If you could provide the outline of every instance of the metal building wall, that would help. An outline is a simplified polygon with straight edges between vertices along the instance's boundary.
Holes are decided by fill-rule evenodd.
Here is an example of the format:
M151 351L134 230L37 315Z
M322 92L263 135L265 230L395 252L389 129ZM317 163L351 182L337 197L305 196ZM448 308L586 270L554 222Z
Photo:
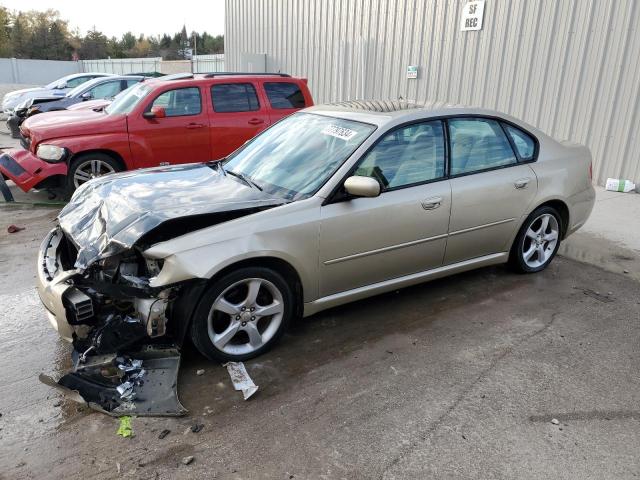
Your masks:
M497 109L523 119L555 137L587 144L594 155L594 176L600 184L609 176L619 176L640 182L640 32L640 0L486 0L482 31L462 32L459 27L461 11L467 0L226 0L225 48L228 70L242 70L244 54L266 54L267 71L280 71L309 78L309 85L317 102L364 98L403 98L419 100L440 100ZM419 79L406 79L407 65L419 65Z

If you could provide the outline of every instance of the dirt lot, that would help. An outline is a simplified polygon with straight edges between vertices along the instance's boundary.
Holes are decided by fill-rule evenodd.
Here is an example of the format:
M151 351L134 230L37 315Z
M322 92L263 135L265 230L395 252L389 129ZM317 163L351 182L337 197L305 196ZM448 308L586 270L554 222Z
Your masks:
M191 412L186 418L133 418L134 438L117 437L118 420L77 407L37 380L39 372L60 375L68 365L69 349L48 326L33 286L36 248L55 217L55 209L0 207L0 424L0 479L117 478L227 478L231 479L400 478L549 478L612 479L635 478L640 474L640 350L640 288L629 278L560 257L542 274L524 276L512 274L502 268L489 268L422 285L332 310L300 322L273 352L247 363L247 369L261 390L247 403L231 386L226 370L187 349L178 383L182 402ZM8 235L6 225L15 223L27 229ZM190 425L204 423L204 430L192 434ZM191 465L182 465L182 457L194 455ZM172 432L162 440L157 437L164 428ZM203 367L205 375L194 374Z

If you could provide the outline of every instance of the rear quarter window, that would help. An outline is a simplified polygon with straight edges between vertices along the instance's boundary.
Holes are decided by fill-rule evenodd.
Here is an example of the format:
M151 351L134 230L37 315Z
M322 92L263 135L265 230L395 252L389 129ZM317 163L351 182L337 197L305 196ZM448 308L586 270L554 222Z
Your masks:
M264 82L264 88L272 108L277 109L297 109L306 107L304 96L298 84L287 82Z
M521 160L529 160L533 159L535 151L535 141L531 136L519 129L507 124L503 124L504 127L512 141Z

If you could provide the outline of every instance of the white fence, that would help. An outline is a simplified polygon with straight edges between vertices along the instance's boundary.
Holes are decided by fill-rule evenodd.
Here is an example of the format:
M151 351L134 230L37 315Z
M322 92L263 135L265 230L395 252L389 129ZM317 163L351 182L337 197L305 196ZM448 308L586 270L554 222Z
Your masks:
M155 57L153 58L141 58L111 59L81 60L83 72L99 72L119 74L144 73L161 72L162 57Z
M221 72L225 71L225 54L213 54L211 55L194 55L192 59L192 71L195 73L204 73Z
M181 71L199 73L221 72L225 70L225 54L215 54L213 55L199 55L193 56L192 60L178 61L163 61L161 57L143 58L108 59L70 61L40 60L8 58L0 58L0 83L37 85L46 84L69 74L87 72L99 72L119 74L144 73L160 72L165 73L174 73Z

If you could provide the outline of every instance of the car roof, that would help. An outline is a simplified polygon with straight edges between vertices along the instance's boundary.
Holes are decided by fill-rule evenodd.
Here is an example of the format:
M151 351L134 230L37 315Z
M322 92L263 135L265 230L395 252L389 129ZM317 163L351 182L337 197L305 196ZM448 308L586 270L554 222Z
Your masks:
M439 101L432 101L420 102L405 100L353 100L341 102L322 104L306 108L302 112L314 113L368 123L381 127L390 124L396 124L408 121L440 117L464 115L476 116L495 117L506 120L520 126L525 129L541 133L538 129L518 119L499 111L460 104L455 104Z
M254 73L232 72L192 73L184 72L145 80L145 82L156 87L170 85L178 85L184 83L194 83L198 84L205 83L212 83L219 79L232 80L244 79L249 80L264 79L264 78L285 80L296 82L304 82L304 78L294 77L287 74L277 73Z

